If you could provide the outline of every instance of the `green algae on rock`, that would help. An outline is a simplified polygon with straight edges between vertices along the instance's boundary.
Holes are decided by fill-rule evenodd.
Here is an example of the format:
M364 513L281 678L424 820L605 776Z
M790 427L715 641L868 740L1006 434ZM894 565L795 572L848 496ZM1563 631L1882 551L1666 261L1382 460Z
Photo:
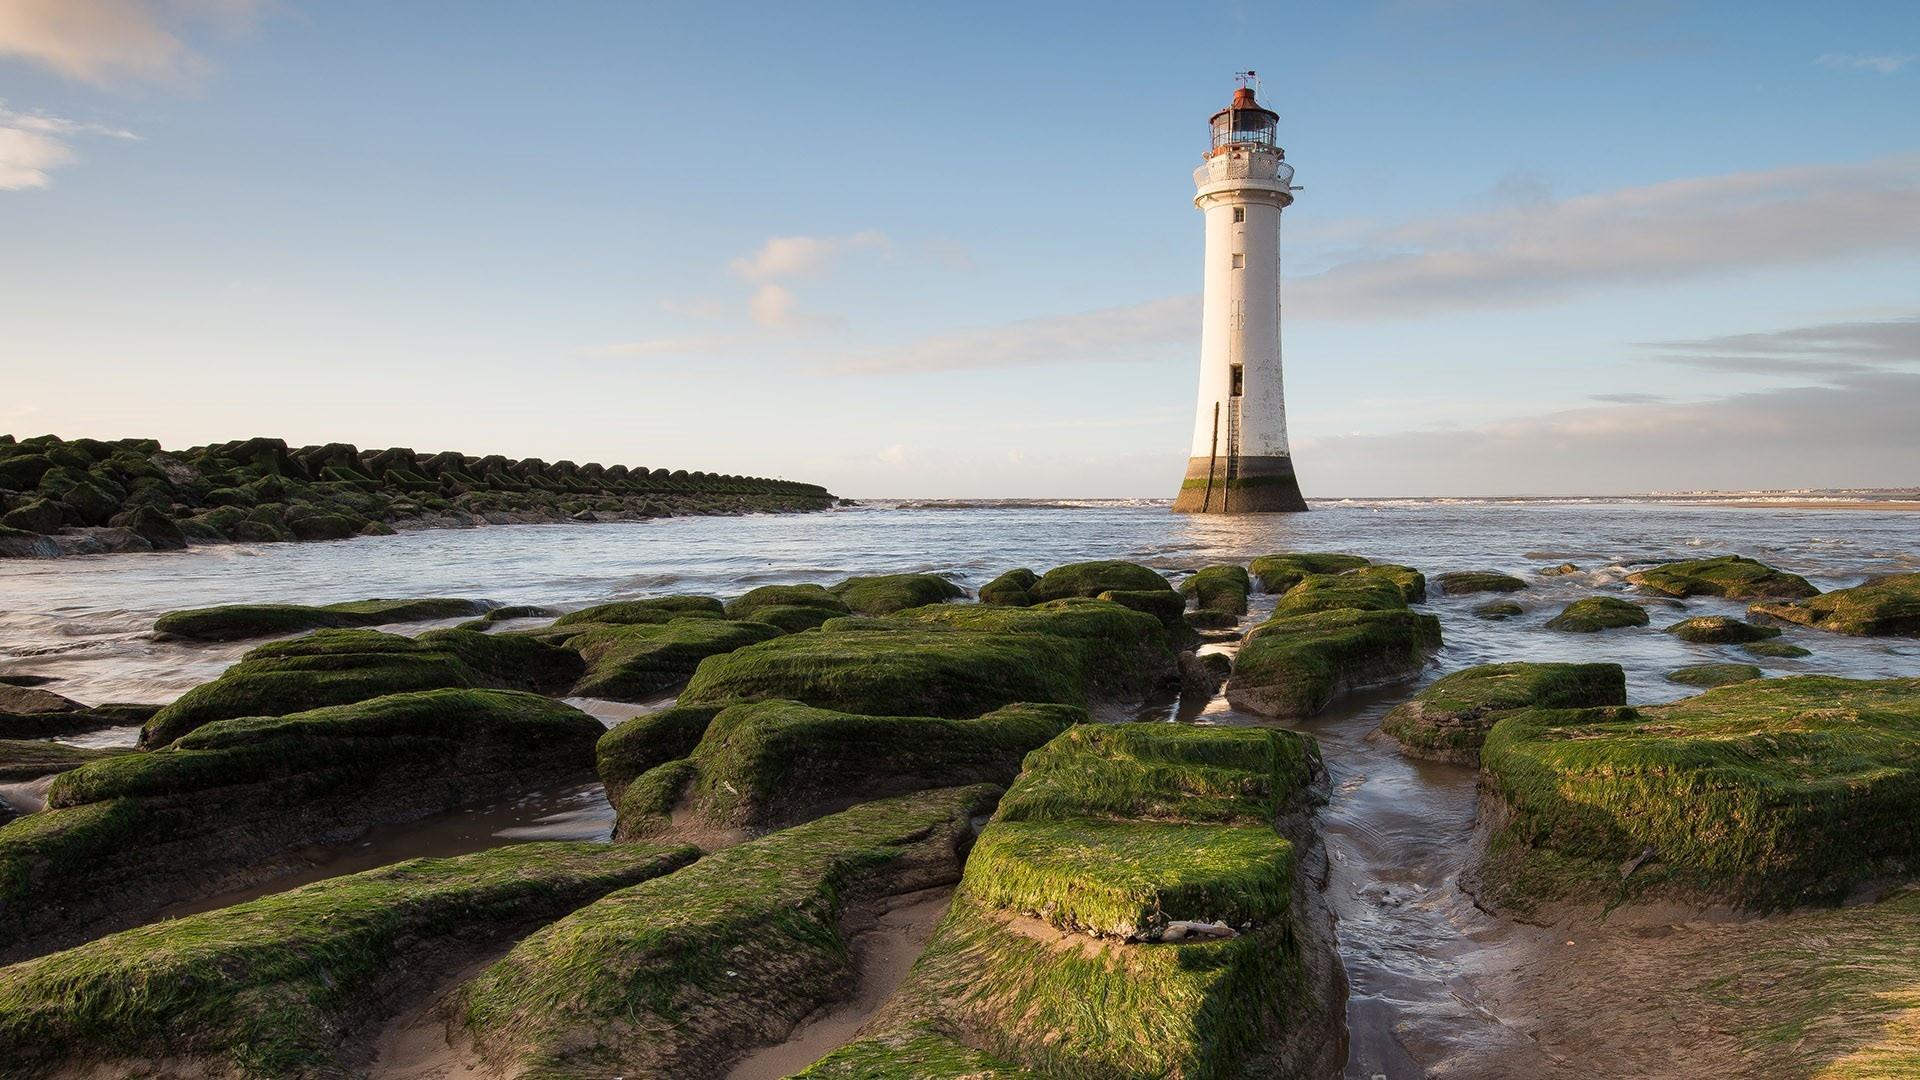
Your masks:
M974 816L990 808L1000 789L982 785L927 792L869 803L717 852L676 873L608 894L534 934L468 984L460 994L458 1021L472 1036L485 1062L496 1068L533 1075L602 1075L717 1076L747 1048L780 1040L804 1017L850 992L856 974L842 919L853 906L956 881Z
M492 606L488 602L453 598L429 598L404 600L373 599L316 606L285 604L240 604L169 612L155 621L154 632L170 637L197 641L220 642L321 629L360 627L482 615Z
M1700 595L1717 596L1732 599L1794 599L1815 596L1819 591L1803 578L1743 556L1728 555L1713 558L1669 563L1629 574L1627 579L1630 583L1667 596L1683 598Z
M362 629L317 631L303 637L257 646L212 682L194 688L147 720L139 741L147 748L162 747L207 722L246 716L277 715L324 706L348 704L394 693L445 688L486 688L555 691L564 689L583 670L578 654L522 636L449 629L410 638Z
M1186 599L1183 595L1171 589L1155 590L1107 590L1096 595L1095 599L1109 602L1154 616L1168 629L1178 630L1186 628L1184 620Z
M1263 556L1253 559L1249 568L1252 577L1260 583L1262 591L1271 594L1286 592L1303 578L1311 574L1337 574L1371 565L1369 560L1358 556L1334 553L1291 553Z
M634 717L611 728L596 743L596 770L602 781L610 803L617 807L620 795L634 779L658 766L687 756L699 744L715 714L721 710L718 706L675 706Z
M1039 577L1026 591L1034 604L1069 598L1093 598L1106 591L1128 592L1172 590L1172 585L1159 572L1134 563L1116 560L1107 560L1069 564L1054 568Z
M1342 609L1369 611L1406 610L1407 602L1401 586L1391 580L1357 571L1338 575L1308 575L1302 578L1278 600L1269 621L1284 619L1292 616Z
M794 1076L793 1080L1043 1080L1041 1075L1009 1064L939 1033L929 1023L849 1042Z
M31 780L71 770L99 759L135 752L130 748L91 749L42 740L0 738L0 782L12 783ZM0 803L0 811L4 811L4 805Z
M1852 588L1839 590L1794 603L1757 603L1750 605L1750 613L1823 630L1856 636L1920 636L1920 572L1877 577Z
M1441 574L1436 579L1443 592L1449 595L1464 595L1483 592L1514 592L1528 588L1526 581L1500 571L1455 571Z
M1727 616L1694 616L1665 627L1663 631L1690 643L1703 644L1740 644L1778 637L1782 633L1778 628L1760 626Z
M1028 568L1018 568L1004 573L980 588L978 598L980 603L1013 606L1029 606L1034 602L1028 590L1038 581L1038 575Z
M57 777L48 790L48 810L0 827L0 958L30 946L35 938L58 945L100 925L123 924L172 903L217 891L226 880L291 847L345 839L376 823L396 821L556 783L589 770L602 724L576 709L534 694L493 690L436 690L402 694L275 717L258 716L208 723L161 750L103 758Z
M950 912L902 987L857 1041L816 1064L814 1076L912 1077L917 1059L931 1059L934 1077L983 1063L986 1075L1107 1076L1315 1076L1337 1068L1340 1048L1339 973L1327 926L1299 869L1295 843L1275 832L1275 812L1303 804L1318 761L1310 738L1273 729L1130 723L1072 728L1036 753L977 844ZM1188 789L1209 793L1201 801L1184 797Z
M1479 665L1446 675L1385 715L1380 730L1395 739L1409 756L1477 766L1485 735L1505 712L1530 707L1569 708L1626 704L1625 672L1620 665L1608 663L1513 663Z
M928 715L964 720L1018 701L1086 706L1102 701L1136 699L1176 674L1175 656L1159 619L1099 600L1067 600L1026 608L978 604L939 604L882 617L830 620L817 631L764 642L702 662L680 700L687 705L782 699L867 715Z
M1364 579L1383 580L1393 584L1400 590L1403 600L1409 604L1424 602L1427 598L1427 582L1424 574L1413 568L1396 564L1373 564L1350 572L1352 576Z
M677 616L665 623L592 627L566 642L586 664L586 672L572 688L575 695L628 701L644 699L686 681L705 659L778 637L783 631L771 624L698 616Z
M1755 656L1770 658L1799 658L1812 655L1812 650L1794 644L1772 641L1760 641L1743 644L1741 650Z
M1425 665L1427 654L1441 645L1440 622L1432 616L1408 611L1403 605L1397 609L1375 610L1341 607L1277 617L1255 628L1238 654L1226 693L1233 706L1270 717L1301 718L1323 710L1340 694L1412 678Z
M1478 605L1472 609L1472 614L1481 619L1500 620L1525 614L1524 606L1511 601L1492 601Z
M422 994L473 957L614 890L666 874L693 861L699 852L689 846L523 843L446 859L417 859L316 883L231 907L134 928L10 967L0 985L0 1058L32 1072L112 1064L129 1059L185 1061L195 1073L233 1070L252 1076L340 1076L365 1067L366 1059L345 1045L366 1046L385 1002Z
M778 606L795 606L821 608L835 614L848 614L851 610L844 600L817 584L771 585L755 588L726 604L725 613L735 618L751 618L758 608Z
M1574 601L1546 623L1546 628L1565 632L1590 633L1617 628L1645 626L1651 621L1646 609L1638 604L1612 597L1594 596Z
M1011 782L1027 754L1068 728L1089 719L1084 710L1064 705L1015 704L973 719L861 715L816 708L787 700L729 706L713 718L700 740L685 756L692 769L673 763L683 788L673 800L696 828L759 833L793 824L840 804L959 784ZM617 838L652 835L665 823L652 816L618 822ZM648 778L645 800L657 806L668 777Z
M487 631L499 622L517 619L542 618L555 618L559 614L556 610L539 605L505 605L491 609L474 619L458 624L455 629L475 631Z
M852 612L870 615L883 615L963 597L965 591L945 578L930 574L897 574L851 578L829 588L829 592L840 598Z
M1920 679L1850 680L1821 675L1743 681L1661 706L1582 710L1530 710L1508 714L1491 731L1482 752L1483 821L1489 840L1478 874L1482 899L1520 909L1551 898L1608 901L1624 896L1663 895L1763 909L1840 901L1864 884L1910 874L1920 855Z
M556 628L580 625L622 625L663 623L678 617L722 617L725 613L724 605L716 598L700 595L676 594L643 599L619 601L591 606L561 615L551 624Z
M1237 617L1248 612L1248 599L1252 586L1250 574L1243 566L1229 565L1208 566L1197 571L1180 584L1180 592L1193 600L1195 607L1201 610L1223 612Z
M1667 673L1665 677L1670 682L1701 688L1714 688L1763 678L1761 669L1751 664L1733 663L1707 663L1683 667Z

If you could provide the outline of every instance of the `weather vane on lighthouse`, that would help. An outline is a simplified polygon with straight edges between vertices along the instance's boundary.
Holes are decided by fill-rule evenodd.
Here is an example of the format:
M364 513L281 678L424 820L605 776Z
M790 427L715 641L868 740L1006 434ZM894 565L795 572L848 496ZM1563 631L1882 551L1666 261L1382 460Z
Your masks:
M1235 73L1239 84L1228 106L1211 116L1211 145L1195 174L1195 204L1204 215L1205 251L1201 356L1195 431L1186 475L1173 507L1176 512L1229 513L1305 511L1287 442L1281 358L1280 231L1282 210L1293 202L1293 171L1276 139L1277 115L1257 102L1258 73L1251 70Z

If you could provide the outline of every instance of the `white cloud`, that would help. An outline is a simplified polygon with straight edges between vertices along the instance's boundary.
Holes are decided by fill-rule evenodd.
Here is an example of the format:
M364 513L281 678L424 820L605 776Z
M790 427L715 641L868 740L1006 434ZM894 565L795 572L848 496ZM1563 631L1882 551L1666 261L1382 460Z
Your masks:
M244 23L260 8L259 0L7 0L0 4L0 56L14 56L49 68L68 78L104 87L124 81L173 82L196 75L205 64L179 36L180 24L197 19L231 26Z
M137 137L122 129L71 120L39 113L22 113L10 109L0 100L0 190L19 190L45 187L50 181L50 171L74 161L78 158L69 141L76 136L99 136L128 139Z
M749 315L756 324L768 327L792 327L802 324L806 321L797 310L797 302L792 292L784 286L769 283L760 286L749 299L748 306Z
M1374 235L1367 254L1288 284L1288 315L1303 318L1362 319L1550 302L1586 289L1863 255L1920 251L1920 155L1906 154L1856 164L1804 166L1674 181L1410 224Z
M1816 63L1829 68L1867 70L1886 75L1891 75L1917 58L1911 54L1897 54L1826 53L1816 58Z
M1166 346L1197 342L1200 314L1198 296L1179 296L1090 312L1040 317L933 337L868 352L841 362L832 369L841 374L965 370L1044 364L1151 360L1164 354Z
M890 249L889 237L877 230L865 230L851 234L820 236L779 236L771 238L752 254L735 259L730 265L736 274L751 281L764 281L816 275L847 254L862 251L886 251Z

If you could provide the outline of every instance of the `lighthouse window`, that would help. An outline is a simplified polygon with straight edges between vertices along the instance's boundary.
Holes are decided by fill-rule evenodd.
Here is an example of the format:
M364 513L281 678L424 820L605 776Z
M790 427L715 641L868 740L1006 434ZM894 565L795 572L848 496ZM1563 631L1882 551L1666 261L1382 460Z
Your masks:
M1237 269L1245 268L1245 255L1241 253L1234 253L1231 257L1231 264L1232 268Z
M1243 223L1246 219L1246 212L1245 207L1237 206L1233 208L1233 221L1236 223Z
M1231 366L1231 384L1230 397L1243 397L1243 366L1236 364Z

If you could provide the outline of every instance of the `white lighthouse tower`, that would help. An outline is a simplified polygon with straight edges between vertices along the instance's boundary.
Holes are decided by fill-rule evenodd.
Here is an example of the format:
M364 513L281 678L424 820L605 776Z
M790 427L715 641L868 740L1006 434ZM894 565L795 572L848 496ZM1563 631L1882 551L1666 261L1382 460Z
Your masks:
M1306 511L1289 452L1284 408L1281 351L1280 227L1282 210L1293 202L1292 170L1276 140L1277 115L1257 103L1247 72L1228 106L1211 117L1211 146L1195 174L1195 202L1205 221L1204 298L1198 397L1194 437L1185 478L1173 508L1176 512L1227 513Z

